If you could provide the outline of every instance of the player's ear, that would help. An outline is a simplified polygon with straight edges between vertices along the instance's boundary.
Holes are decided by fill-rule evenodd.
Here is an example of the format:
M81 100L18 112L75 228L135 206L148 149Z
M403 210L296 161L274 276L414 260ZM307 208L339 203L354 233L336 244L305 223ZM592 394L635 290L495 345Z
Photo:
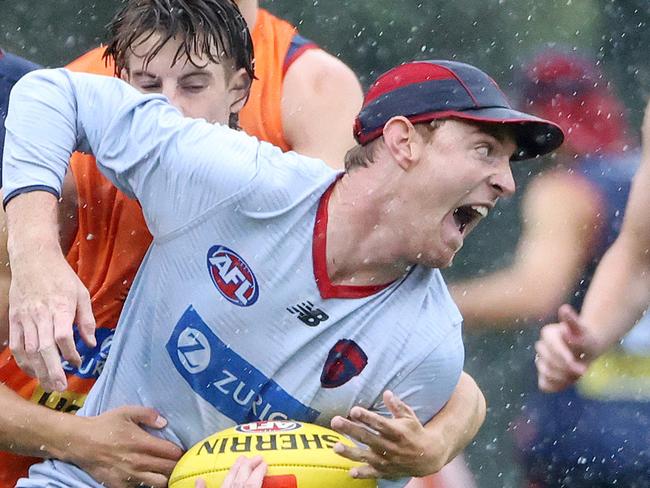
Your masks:
M401 116L397 116L392 118L385 124L383 132L383 140L388 150L393 157L397 164L405 170L407 170L416 163L419 158L421 147L417 143L417 132L412 123L405 117Z
M128 83L129 83L130 76L129 71L127 67L124 67L120 72L120 79Z
M239 113L244 106L249 96L252 80L244 68L241 68L233 73L228 82L227 90L229 95L230 105L230 113Z

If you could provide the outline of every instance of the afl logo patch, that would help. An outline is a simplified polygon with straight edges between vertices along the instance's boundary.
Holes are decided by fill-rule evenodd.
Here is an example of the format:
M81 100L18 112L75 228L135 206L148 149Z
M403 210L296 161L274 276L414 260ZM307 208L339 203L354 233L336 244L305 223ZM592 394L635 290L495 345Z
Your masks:
M280 431L289 431L298 429L302 426L300 423L292 421L260 421L236 426L236 431L244 433L258 433Z
M207 255L207 265L212 281L221 294L230 302L236 305L244 307L251 306L257 301L259 294L259 290L257 281L252 271L248 265L238 254L224 246L216 245L210 248Z

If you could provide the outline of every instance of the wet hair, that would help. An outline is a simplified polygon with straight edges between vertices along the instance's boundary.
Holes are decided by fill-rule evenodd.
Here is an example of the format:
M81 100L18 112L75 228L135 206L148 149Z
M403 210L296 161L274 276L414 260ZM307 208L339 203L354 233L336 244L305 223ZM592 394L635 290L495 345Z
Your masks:
M374 162L375 155L379 141L383 141L383 137L379 137L364 145L358 144L349 150L344 157L344 168L347 173L355 169L363 167L367 167ZM430 140L435 130L442 126L447 119L437 119L427 123L418 123L414 125L415 129L419 132L426 138Z
M199 67L194 60L198 56L205 56L210 62L217 63L226 62L231 63L235 71L243 68L252 82L254 78L254 56L252 39L244 18L233 0L126 0L123 6L107 26L110 38L103 59L113 58L116 76L121 76L127 65L128 56L133 53L135 48L147 41L154 35L159 35L159 40L145 58L145 66L155 57L170 39L178 38L182 41L172 61L172 65L184 56L193 64ZM237 114L231 114L231 126L237 126Z

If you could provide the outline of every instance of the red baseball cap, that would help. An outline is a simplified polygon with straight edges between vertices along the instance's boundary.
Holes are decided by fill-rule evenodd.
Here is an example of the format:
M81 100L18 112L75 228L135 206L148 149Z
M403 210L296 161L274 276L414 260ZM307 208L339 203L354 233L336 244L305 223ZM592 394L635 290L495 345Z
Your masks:
M564 147L578 154L601 152L618 152L624 150L625 146L631 144L625 106L614 94L596 61L574 52L557 49L547 49L539 53L522 69L518 83L528 110L559 125L566 135Z
M494 80L477 68L461 62L433 60L409 62L394 68L380 76L367 91L362 108L355 121L354 136L362 146L382 135L384 126L393 116L404 116L414 123L421 123L443 118L457 118L485 123L506 124L514 130L517 148L512 160L522 160L549 153L561 145L564 139L563 131L557 124L530 114L514 110Z

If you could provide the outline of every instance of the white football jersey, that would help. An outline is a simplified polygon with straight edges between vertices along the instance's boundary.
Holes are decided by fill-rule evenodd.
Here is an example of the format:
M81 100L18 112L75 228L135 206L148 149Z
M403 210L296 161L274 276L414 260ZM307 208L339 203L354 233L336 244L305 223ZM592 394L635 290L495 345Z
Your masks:
M414 266L406 276L386 286L341 286L330 283L326 270L327 201L338 175L320 161L281 150L230 128L185 118L159 96L142 95L119 80L54 70L29 75L13 89L4 168L5 194L9 197L31 186L58 190L71 150L81 148L93 152L101 169L121 190L139 199L154 240L135 280L121 316L105 367L79 415L96 415L122 405L142 405L156 408L168 421L168 427L156 433L186 449L211 433L236 424L258 420L294 419L327 425L334 415L346 416L352 406L359 405L389 415L380 397L389 388L412 407L424 423L446 403L457 383L463 364L461 319L438 270ZM48 462L33 469L34 481L23 480L18 486L41 486L47 478L52 486L100 486L77 468L60 462Z

